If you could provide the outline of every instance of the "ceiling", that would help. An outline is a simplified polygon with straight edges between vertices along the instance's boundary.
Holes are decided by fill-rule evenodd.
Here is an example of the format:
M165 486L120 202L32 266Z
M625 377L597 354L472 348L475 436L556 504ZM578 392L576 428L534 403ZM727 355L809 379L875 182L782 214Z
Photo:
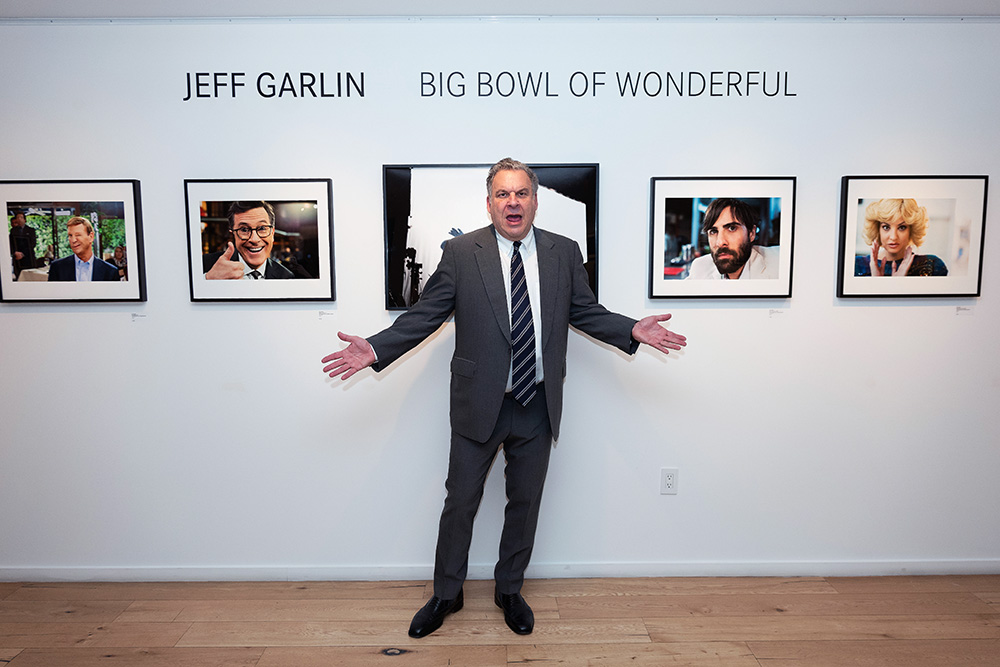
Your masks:
M133 19L298 17L460 17L524 16L625 17L657 16L678 17L937 17L984 18L1000 17L1000 0L811 0L507 0L502 3L477 0L292 0L125 0L0 0L0 21L128 18Z

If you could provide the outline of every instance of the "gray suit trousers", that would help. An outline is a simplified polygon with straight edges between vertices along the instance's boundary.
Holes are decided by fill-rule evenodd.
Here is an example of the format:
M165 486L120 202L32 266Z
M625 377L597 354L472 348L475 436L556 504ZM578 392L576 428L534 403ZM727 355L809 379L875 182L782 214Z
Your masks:
M468 557L474 522L482 497L486 479L499 450L504 451L507 501L497 563L494 576L498 591L506 594L520 592L524 579L524 572L530 561L552 441L552 436L544 392L544 383L540 383L538 394L525 406L521 406L508 393L504 398L499 418L488 441L484 443L474 441L452 432L449 469L446 485L447 495L439 526L434 575L434 594L443 599L454 599L462 587L468 572Z

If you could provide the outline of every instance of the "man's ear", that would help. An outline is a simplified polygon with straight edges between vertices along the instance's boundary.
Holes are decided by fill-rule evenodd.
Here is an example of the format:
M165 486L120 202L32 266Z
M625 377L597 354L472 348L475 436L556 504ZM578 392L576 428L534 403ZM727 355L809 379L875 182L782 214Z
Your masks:
M749 240L751 244L755 241L756 235L756 229L757 229L756 225L749 227Z

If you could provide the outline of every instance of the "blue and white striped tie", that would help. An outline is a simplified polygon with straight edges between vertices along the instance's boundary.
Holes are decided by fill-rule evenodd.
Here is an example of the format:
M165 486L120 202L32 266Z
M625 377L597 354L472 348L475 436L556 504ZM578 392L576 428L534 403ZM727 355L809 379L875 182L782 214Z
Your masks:
M510 267L511 283L511 334L513 350L512 367L512 393L515 400L525 407L536 394L536 347L534 326L522 259L519 252L521 241L514 241Z

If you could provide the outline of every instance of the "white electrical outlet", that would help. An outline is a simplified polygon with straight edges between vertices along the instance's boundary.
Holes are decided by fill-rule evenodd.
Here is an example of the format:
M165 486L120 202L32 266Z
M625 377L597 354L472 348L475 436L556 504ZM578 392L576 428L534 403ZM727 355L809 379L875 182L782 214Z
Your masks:
M661 468L660 487L660 493L663 495L676 495L678 492L678 469L674 468Z

